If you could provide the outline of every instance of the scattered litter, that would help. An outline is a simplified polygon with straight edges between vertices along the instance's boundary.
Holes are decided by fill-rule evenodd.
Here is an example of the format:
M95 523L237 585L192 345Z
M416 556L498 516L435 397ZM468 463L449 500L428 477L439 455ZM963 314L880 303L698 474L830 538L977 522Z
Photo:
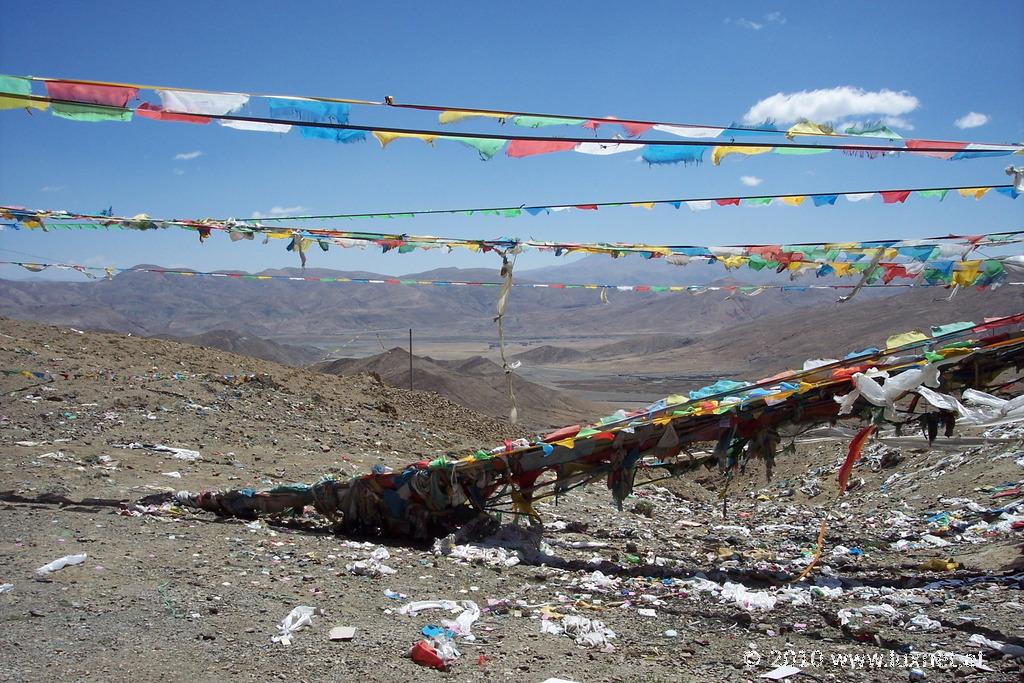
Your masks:
M722 586L721 599L726 602L731 601L739 607L748 611L771 611L777 603L777 597L764 591L750 591L742 584L727 582Z
M355 627L350 627L338 626L331 629L329 633L329 640L334 641L349 641L353 639L355 634Z
M307 606L297 606L279 623L280 634L272 637L272 641L286 646L291 644L291 638L294 633L312 623L312 617L318 612L315 608Z
M450 600L436 600L432 601L419 601L408 603L398 610L401 615L414 616L422 611L437 609L442 609L453 613L461 610L461 614L453 621L445 621L441 623L454 634L466 640L471 641L475 639L471 631L472 624L478 620L481 613L476 602L469 600L456 601Z
M801 672L801 669L793 666L785 665L760 675L759 678L764 678L772 680L782 680Z
M615 632L607 628L603 622L576 615L570 615L563 618L560 625L556 624L552 620L546 619L541 621L541 632L556 635L565 635L573 638L578 645L609 650L614 649L609 641L616 638Z
M974 634L967 640L972 644L1018 658L1024 658L1024 647L1010 643L1003 643L986 637L980 634Z
M449 664L461 655L451 642L445 639L441 640L430 639L417 642L410 650L410 656L414 662L420 665L440 670L446 670Z
M941 629L941 623L928 617L926 614L918 614L907 622L906 627L908 630L929 631L935 631Z
M0 595L11 591L14 589L14 584L10 583L4 583L0 585Z
M953 571L959 568L960 564L950 559L932 558L920 564L918 568L923 571Z
M36 574L38 578L44 578L50 574L66 567L84 563L87 558L87 554L83 553L84 554L66 555L36 569Z
M171 471L169 472L163 472L162 475L174 478L181 479L182 478L182 474L180 472L176 471Z
M398 572L395 569L382 563L382 561L390 558L390 554L388 550L384 548L378 548L373 551L368 559L346 564L346 570L355 575L372 576L390 575Z
M195 461L200 459L201 455L199 451L190 449L171 447L161 444L145 444L135 442L123 445L117 447L134 450L139 449L144 449L156 452L170 454L173 458L188 461Z

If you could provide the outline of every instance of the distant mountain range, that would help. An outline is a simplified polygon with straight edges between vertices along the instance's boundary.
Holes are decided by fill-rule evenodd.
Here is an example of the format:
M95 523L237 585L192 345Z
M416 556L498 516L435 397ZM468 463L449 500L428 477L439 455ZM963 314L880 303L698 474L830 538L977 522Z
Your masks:
M493 335L497 288L379 285L189 277L128 271L107 280L80 282L0 280L0 315L83 328L182 338L222 329L290 344L328 346L358 331L414 327L419 335L440 339ZM506 335L511 339L630 335L637 332L656 334L688 334L712 330L796 308L829 302L835 298L832 292L785 293L769 290L753 298L741 295L729 298L722 291L703 294L609 292L609 304L602 303L596 290L514 289L507 308ZM703 269L701 263L680 268L634 258L616 259L589 257L562 266L516 273L517 282L595 282L618 284L634 281L649 270L648 283L670 283L658 274ZM447 268L404 275L399 279L437 279L499 282L498 270ZM380 274L311 268L264 271L260 274L297 276L391 278Z

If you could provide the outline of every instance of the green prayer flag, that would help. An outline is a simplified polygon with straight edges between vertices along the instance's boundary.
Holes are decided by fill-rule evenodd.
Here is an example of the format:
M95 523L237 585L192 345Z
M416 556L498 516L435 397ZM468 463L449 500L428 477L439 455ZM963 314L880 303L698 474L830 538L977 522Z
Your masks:
M822 154L830 152L830 149L792 148L794 147L777 147L773 150L776 154L785 155L811 155Z
M451 136L443 138L446 139L456 141L471 147L477 150L482 160L490 160L503 147L506 141L501 139L468 138L464 137Z
M72 120L87 122L116 121L127 122L132 120L133 112L129 109L123 109L112 107L83 104L52 103L50 110L56 116Z
M532 116L515 116L510 120L514 125L534 128L561 125L580 125L584 123L585 119L554 117Z
M14 95L32 96L31 85L29 79L11 76L0 75L0 93L6 93ZM33 108L42 110L49 106L47 102L25 99L18 97L4 97L0 96L0 110L7 109Z
M932 198L938 198L940 202L944 199L948 191L949 190L944 189L942 190L923 190L916 193L918 196Z
M741 203L748 205L766 205L771 204L773 198L769 197L765 197L763 198L756 198L744 199Z

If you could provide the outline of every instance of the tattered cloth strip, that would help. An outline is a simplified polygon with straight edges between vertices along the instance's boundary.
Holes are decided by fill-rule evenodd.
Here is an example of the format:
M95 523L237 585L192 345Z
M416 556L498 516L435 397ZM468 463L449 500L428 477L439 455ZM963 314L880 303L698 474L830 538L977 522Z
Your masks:
M877 425L871 424L860 430L850 443L847 456L839 470L837 477L840 495L845 493L854 465L860 458L863 447L868 439L877 429Z
M510 260L507 254L502 253L502 263L501 274L504 278L497 299L495 320L498 332L500 357L502 361L502 367L505 374L511 406L510 411L510 424L518 424L518 409L513 387L512 372L519 364L519 360L510 365L506 357L503 324L504 317L509 295L514 284L513 279L514 257Z
M207 272L191 270L144 267L123 268L86 266L78 264L0 261L0 265L15 265L33 272L41 272L49 268L78 271L92 280L96 277L92 272L101 273L108 279L120 273L145 273L189 277L228 278L255 281L275 281L312 282L330 284L366 284L437 287L470 287L501 288L506 284L502 281L427 280L404 278L364 278L254 274L234 272ZM625 285L582 283L547 283L513 282L510 287L564 291L581 289L598 291L602 303L608 303L608 291L660 294L665 293L686 293L696 295L712 292L726 292L730 297L741 294L752 297L767 291L780 291L786 293L803 293L811 291L849 291L856 288L880 289L948 287L944 284L924 282L896 284L848 285L827 284L803 285L770 284L752 285L695 284L691 285ZM1022 286L1024 282L1002 282L999 286ZM982 289L989 289L993 285L977 285Z
M724 380L687 396L671 396L645 408L613 414L587 426L573 425L535 441L521 440L453 459L444 456L411 464L400 471L356 477L345 481L325 479L315 484L279 486L262 492L248 489L230 491L180 492L174 497L179 503L224 515L252 518L261 514L280 514L312 506L346 532L378 532L422 538L447 532L484 512L511 509L517 514L536 516L535 501L604 478L616 499L629 493L633 467L665 469L670 473L688 471L688 464L673 457L681 444L730 442L724 447L731 455L762 457L767 465L774 456L774 447L762 447L773 433L795 433L808 426L846 419L873 424L885 419L869 402L861 401L850 416L841 415L836 397L851 390L854 374L868 367L898 377L941 356L951 361L943 370L943 384L950 392L985 388L1002 374L1024 363L1024 313L952 331L933 338L890 349L855 352L843 361L813 362L807 370L787 372L756 384ZM855 439L841 474L846 481L853 463L872 427L868 427ZM819 534L819 549L824 541L824 521ZM545 471L555 474L554 479L539 479Z

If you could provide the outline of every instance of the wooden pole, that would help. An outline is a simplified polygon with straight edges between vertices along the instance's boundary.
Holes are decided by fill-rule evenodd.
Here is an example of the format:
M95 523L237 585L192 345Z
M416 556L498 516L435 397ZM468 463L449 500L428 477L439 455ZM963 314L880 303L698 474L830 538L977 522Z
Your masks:
M410 327L409 332L409 390L412 391L413 389L413 331Z

